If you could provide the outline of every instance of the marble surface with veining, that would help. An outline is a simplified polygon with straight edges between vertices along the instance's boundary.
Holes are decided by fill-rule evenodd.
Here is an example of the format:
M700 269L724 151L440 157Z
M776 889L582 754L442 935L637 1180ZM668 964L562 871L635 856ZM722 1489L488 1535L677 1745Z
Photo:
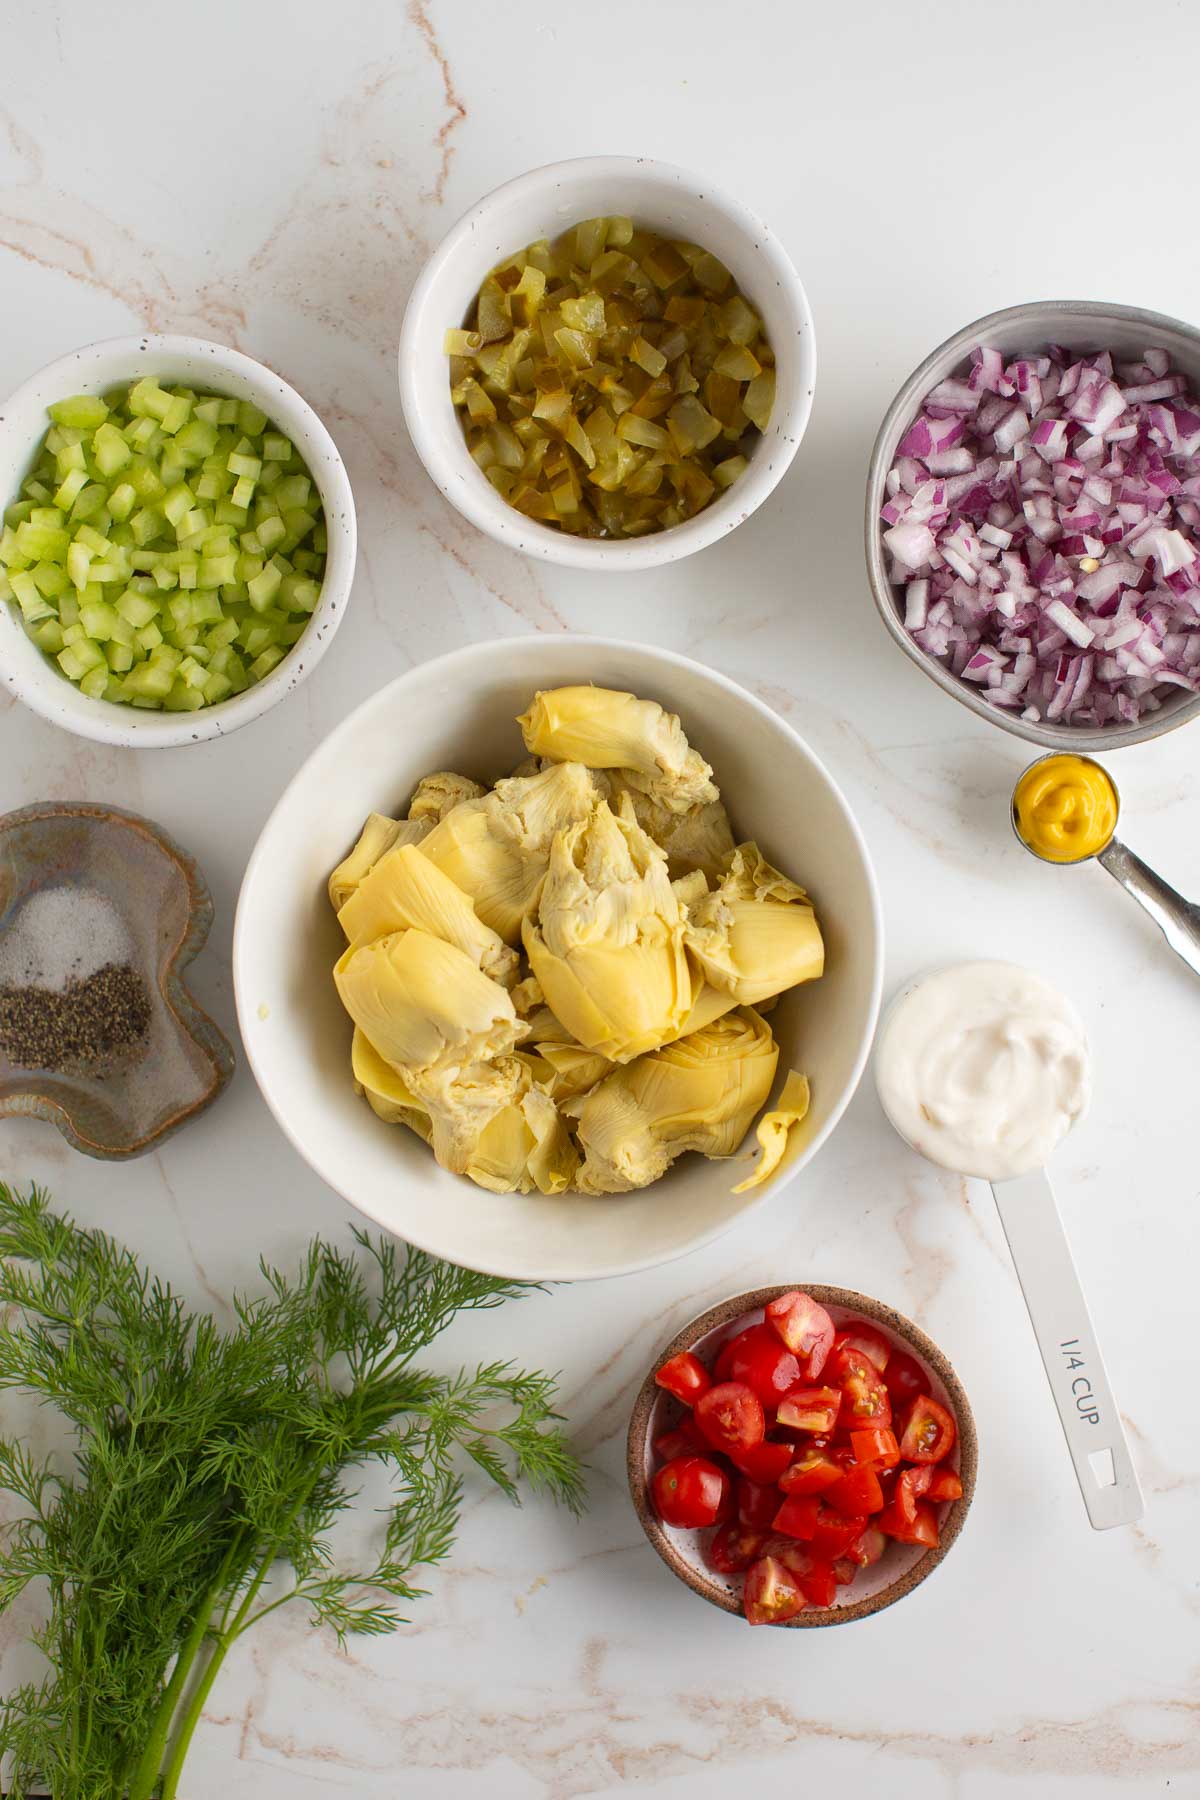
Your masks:
M1178 4L1013 0L1006 8L820 0L630 0L498 8L467 0L71 5L0 3L0 392L74 345L151 326L216 337L272 364L317 407L345 456L359 507L359 569L347 622L314 677L270 716L223 742L146 754L89 745L0 700L0 810L48 797L111 800L156 818L199 857L216 897L217 927L192 976L200 998L233 1036L229 933L242 867L275 797L308 752L360 699L411 665L470 641L563 630L637 636L711 662L769 702L808 739L844 787L876 858L888 923L888 987L932 960L987 953L1031 961L1073 994L1093 1036L1097 1076L1093 1113L1055 1158L1055 1182L1146 1491L1142 1524L1101 1535L1089 1530L989 1193L921 1164L890 1135L868 1084L815 1164L721 1243L655 1272L534 1298L453 1332L438 1355L494 1351L562 1370L566 1415L594 1473L584 1522L471 1487L458 1547L406 1628L344 1651L297 1615L276 1614L229 1659L197 1739L185 1792L234 1800L565 1799L639 1791L704 1800L742 1790L935 1800L1072 1800L1200 1793L1196 1149L1200 988L1100 870L1053 872L1022 856L1005 818L1022 746L945 699L888 644L868 597L861 555L861 502L869 444L891 393L927 350L967 320L1007 303L1052 296L1113 298L1200 319L1200 273L1188 214L1186 68L1200 46L1196 15ZM820 369L812 424L793 468L761 512L714 549L650 575L593 576L525 562L477 534L443 503L415 459L398 410L394 357L403 303L420 264L461 210L501 180L561 156L648 153L708 171L772 222L797 263L816 314ZM752 1633L693 1599L646 1547L623 1485L623 1440L630 1399L656 1347L692 1315L731 1291L778 1279L839 1282L882 1297L919 1320L953 1359L972 1398L981 1437L980 1488L967 1527L944 1568L899 1607L844 1631ZM229 1093L160 1153L120 1169L75 1157L48 1126L0 1122L2 1178L43 1181L80 1218L118 1233L220 1318L262 1253L286 1262L313 1231L344 1236L354 1215L290 1150L241 1061ZM1198 726L1118 757L1127 839L1184 892L1200 893ZM0 1682L27 1668L27 1605L0 1626Z

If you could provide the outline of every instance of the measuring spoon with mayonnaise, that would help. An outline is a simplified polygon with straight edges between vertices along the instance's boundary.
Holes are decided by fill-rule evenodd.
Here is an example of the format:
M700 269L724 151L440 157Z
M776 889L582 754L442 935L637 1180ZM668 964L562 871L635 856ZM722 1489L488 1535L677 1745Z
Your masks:
M1071 1002L1037 973L1016 965L985 960L939 969L912 983L892 1002L881 1027L873 1064L879 1096L891 1124L915 1151L943 1167L990 1182L1091 1524L1098 1530L1134 1522L1144 1510L1140 1488L1060 1215L1044 1164L1055 1147L1085 1112L1090 1098L1090 1055L1084 1026Z
M1012 796L1011 821L1018 840L1035 858L1061 866L1097 860L1152 917L1171 947L1195 973L1200 974L1200 909L1182 897L1115 836L1120 801L1113 779L1099 763L1080 755L1055 753L1036 760L1018 779Z

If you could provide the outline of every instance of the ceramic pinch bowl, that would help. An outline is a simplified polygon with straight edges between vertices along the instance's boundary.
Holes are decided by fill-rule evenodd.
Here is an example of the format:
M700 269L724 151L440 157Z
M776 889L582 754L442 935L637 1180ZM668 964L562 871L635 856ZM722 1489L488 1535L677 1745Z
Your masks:
M120 1160L145 1153L213 1102L230 1080L235 1059L229 1042L188 992L181 973L206 943L214 913L208 887L195 862L161 829L128 811L81 802L36 804L0 817L0 989L54 987L85 978L110 963L128 964L144 988L150 1019L134 1043L94 1064L79 1063L54 1070L21 1066L8 1059L13 1045L6 1028L0 1038L0 1115L37 1117L56 1126L74 1149L95 1157Z
M656 1515L649 1486L658 1463L653 1440L676 1424L686 1409L654 1381L654 1371L672 1356L689 1349L710 1367L724 1344L747 1326L762 1323L767 1303L799 1285L828 1312L839 1329L851 1319L867 1319L920 1364L930 1382L931 1396L952 1411L957 1423L957 1442L946 1463L961 1478L962 1497L938 1506L939 1542L935 1549L891 1541L879 1563L859 1571L851 1585L840 1587L832 1607L809 1607L780 1625L802 1629L842 1624L868 1618L906 1597L940 1565L959 1535L976 1488L977 1440L972 1410L961 1382L944 1353L915 1323L882 1302L843 1287L804 1283L770 1286L730 1297L694 1319L657 1353L635 1400L627 1438L627 1473L632 1500L648 1540L673 1573L697 1595L725 1612L742 1617L742 1577L717 1574L707 1566L703 1550L711 1531L666 1526Z

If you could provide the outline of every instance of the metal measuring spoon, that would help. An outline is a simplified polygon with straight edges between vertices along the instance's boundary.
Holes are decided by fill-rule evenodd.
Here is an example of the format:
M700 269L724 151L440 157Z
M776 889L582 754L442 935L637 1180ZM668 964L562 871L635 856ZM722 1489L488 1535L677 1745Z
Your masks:
M1200 974L1200 907L1186 900L1114 835L1120 809L1120 794L1109 771L1093 759L1071 751L1078 761L1098 770L1111 789L1116 807L1113 832L1103 848L1067 861L1045 856L1022 837L1017 820L1016 795L1021 782L1032 770L1064 753L1055 751L1029 765L1015 783L1010 808L1010 823L1019 843L1034 858L1057 868L1073 867L1096 859L1151 916L1170 946L1194 973Z
M1145 1502L1048 1173L1041 1168L1010 1178L989 1181L1090 1522L1097 1531L1132 1523L1142 1516ZM880 1028L873 1064L882 1108L894 1128L918 1155L929 1155L889 1104L888 1084L881 1076L888 1032L897 1014L925 982L956 973L955 969L936 970L906 986L891 1004ZM960 1168L956 1172L969 1177L976 1171Z

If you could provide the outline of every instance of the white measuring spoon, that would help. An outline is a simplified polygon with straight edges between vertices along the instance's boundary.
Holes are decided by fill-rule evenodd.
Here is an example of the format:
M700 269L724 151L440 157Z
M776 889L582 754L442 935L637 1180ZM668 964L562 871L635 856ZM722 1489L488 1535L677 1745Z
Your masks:
M1135 1522L1144 1514L1144 1500L1051 1183L1043 1167L990 1183L1090 1522L1097 1531ZM879 1073L887 1035L901 1009L922 984L917 981L896 998L881 1028L875 1066L881 1102L892 1126L920 1154L927 1154L895 1111L900 1109ZM959 1168L956 1172L970 1176L975 1171Z

